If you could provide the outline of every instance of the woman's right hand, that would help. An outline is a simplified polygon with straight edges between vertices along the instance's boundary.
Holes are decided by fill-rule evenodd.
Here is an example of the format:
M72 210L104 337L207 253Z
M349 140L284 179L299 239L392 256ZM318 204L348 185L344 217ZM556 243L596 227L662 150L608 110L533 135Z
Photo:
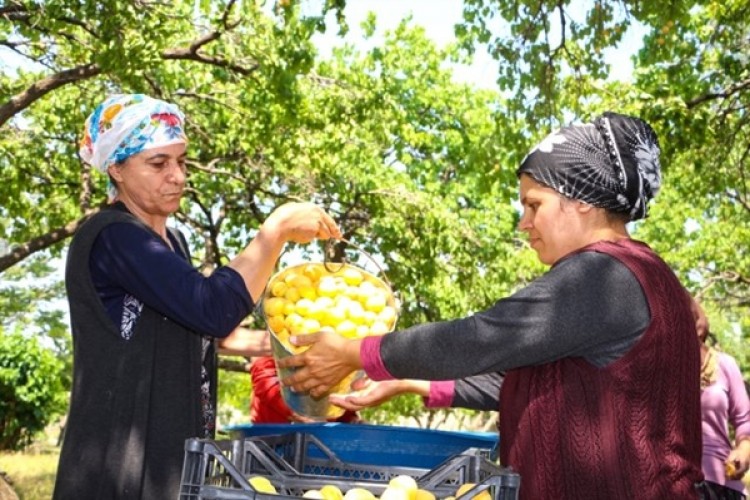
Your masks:
M329 396L329 402L344 409L352 411L357 411L367 408L380 405L401 394L411 393L423 396L429 396L429 382L418 380L387 380L378 382L370 381L366 387L354 394L344 395L333 395Z
M308 243L316 238L320 239L341 238L341 232L335 221L320 207L310 202L290 202L280 206L272 212L261 227L261 232L270 233L277 236L284 241L290 241L298 243Z

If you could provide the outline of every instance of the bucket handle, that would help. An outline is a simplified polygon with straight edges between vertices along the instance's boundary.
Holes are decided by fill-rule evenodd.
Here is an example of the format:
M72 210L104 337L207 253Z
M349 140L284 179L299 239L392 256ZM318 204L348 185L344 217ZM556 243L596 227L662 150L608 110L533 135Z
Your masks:
M330 260L335 254L334 244L338 241L342 242L358 251L367 257L370 261L374 263L382 276L384 282L392 289L393 287L381 265L367 252L361 247L342 237L337 240L335 239L328 239L325 244L324 251L324 259L323 264L326 270L332 273L334 273L341 269L348 261L345 255L342 256L342 262L333 262ZM338 269L331 269L331 265L339 265Z

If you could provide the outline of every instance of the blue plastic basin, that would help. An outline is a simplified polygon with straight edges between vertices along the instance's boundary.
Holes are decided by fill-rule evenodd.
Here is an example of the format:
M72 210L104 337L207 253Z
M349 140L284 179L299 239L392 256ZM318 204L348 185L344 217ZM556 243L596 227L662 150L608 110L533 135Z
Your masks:
M488 450L491 457L495 458L498 442L498 434L487 432L471 432L445 431L404 427L361 424L329 423L314 423L310 424L242 424L224 427L235 438L241 438L302 432L312 434L333 451L342 461L378 465L411 467L431 469L453 455L461 453L469 448L478 448Z

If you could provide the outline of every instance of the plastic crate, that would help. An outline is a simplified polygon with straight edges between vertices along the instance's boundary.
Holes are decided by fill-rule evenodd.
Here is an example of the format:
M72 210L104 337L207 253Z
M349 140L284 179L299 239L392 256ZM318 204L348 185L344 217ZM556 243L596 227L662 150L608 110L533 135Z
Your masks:
M489 490L494 500L517 500L520 477L511 470L502 468L488 460L479 449L471 448L450 457L432 469L392 465L388 466L346 462L337 457L323 442L313 435L304 433L288 433L281 435L260 436L251 438L217 441L201 439L188 439L185 445L185 456L180 491L180 500L238 499L277 500L300 497L307 491L332 483L344 492L356 487L364 488L379 496L384 491L390 479L398 475L408 475L416 479L419 487L430 491L438 498L453 496L460 485L469 482L478 483L476 487L459 498L469 499L483 489ZM247 479L257 475L266 477L277 487L278 495L265 494L255 491ZM314 457L312 451L325 458Z
M497 460L498 432L463 432L363 424L327 423L308 424L246 424L230 426L225 428L233 438L245 438L277 434L288 434L302 432L316 436L343 461L365 463L375 465L393 465L423 468L433 468L451 455L458 454L469 448L479 448L491 460ZM324 457L316 450L311 450L311 457Z

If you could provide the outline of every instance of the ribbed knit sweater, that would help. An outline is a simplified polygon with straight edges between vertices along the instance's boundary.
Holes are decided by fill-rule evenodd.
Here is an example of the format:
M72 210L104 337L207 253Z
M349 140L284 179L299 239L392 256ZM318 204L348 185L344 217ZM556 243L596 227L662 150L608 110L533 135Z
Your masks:
M568 357L544 364L508 370L501 389L500 410L501 460L521 474L521 499L678 499L697 498L695 483L701 481L700 461L701 455L699 371L699 348L687 294L667 265L645 245L628 240L616 243L600 242L582 250L609 253L633 272L644 291L651 313L651 323L637 344L620 359L604 367L597 367L581 358Z

